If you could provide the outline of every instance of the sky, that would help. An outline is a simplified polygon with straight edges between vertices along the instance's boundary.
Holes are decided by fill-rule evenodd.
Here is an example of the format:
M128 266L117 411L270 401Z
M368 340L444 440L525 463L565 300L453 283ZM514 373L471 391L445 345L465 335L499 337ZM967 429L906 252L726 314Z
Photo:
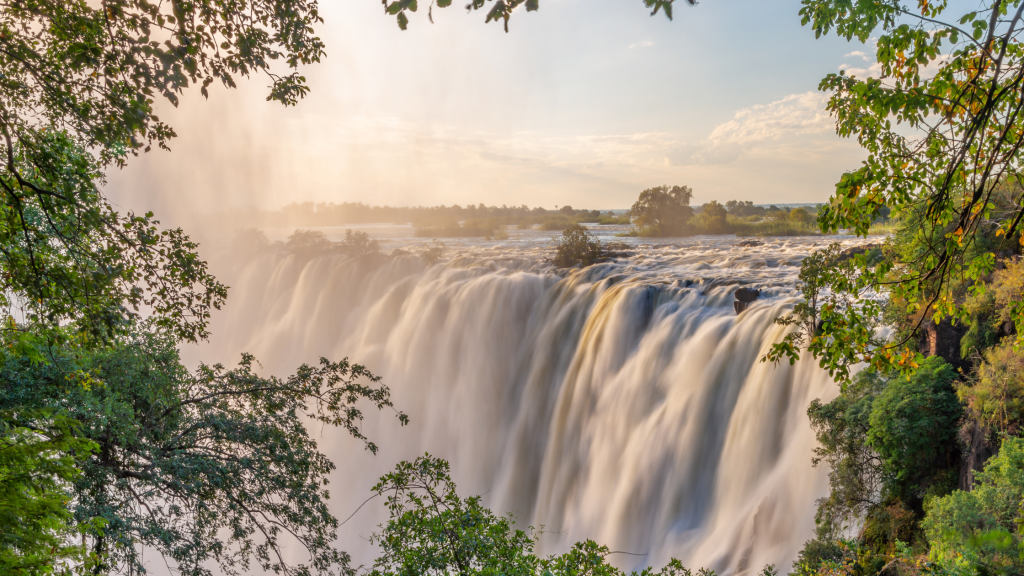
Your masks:
M865 155L853 141L838 137L817 86L824 76L844 68L860 76L871 72L873 47L830 36L815 40L813 30L800 26L800 0L704 0L692 8L678 1L673 21L650 15L640 0L541 0L538 12L516 12L506 34L499 24L484 24L484 12L467 13L460 4L433 11L434 25L422 9L403 33L376 0L322 1L323 24L316 30L328 47L323 62L302 69L312 93L291 109L265 100L268 83L262 76L240 81L238 90L213 89L208 100L191 90L176 109L165 103L157 110L179 133L168 151L151 151L108 175L107 193L117 205L173 216L254 208L273 209L292 202L362 202L374 205L501 204L598 209L628 208L642 189L662 184L691 186L695 204L733 199L767 203L825 202L843 172L857 167Z

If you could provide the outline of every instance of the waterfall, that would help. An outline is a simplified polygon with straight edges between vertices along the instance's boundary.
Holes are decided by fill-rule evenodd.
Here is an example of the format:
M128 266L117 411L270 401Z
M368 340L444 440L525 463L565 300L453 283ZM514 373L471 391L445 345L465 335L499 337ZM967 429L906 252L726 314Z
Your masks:
M233 260L224 275L233 288L227 309L212 322L214 338L208 345L183 351L186 359L225 362L243 350L256 354L265 372L286 375L302 362L348 357L382 376L396 404L412 421L403 429L389 412L368 414L363 431L382 448L376 457L340 431L317 428L310 430L339 468L331 484L332 510L344 520L370 496L370 487L398 461L427 453L449 460L461 495L482 494L484 503L496 511L513 513L519 523L545 527L539 546L542 553L563 552L574 542L588 537L624 553L613 560L624 568L659 567L675 556L692 568L704 566L726 574L753 573L772 562L785 574L805 540L813 536L815 501L827 493L827 471L810 466L815 440L804 411L813 398L831 399L838 391L829 376L808 359L776 366L759 360L785 331L772 320L793 306L799 260L813 248L809 241L786 241L744 251L729 244L699 241L686 246L654 246L617 261L566 272L555 271L532 250L468 248L429 268L416 256L399 256L378 264L339 256L304 259L281 252ZM387 517L382 501L365 505L341 530L342 545L359 565L372 563L373 551L365 538ZM732 309L732 294L739 283L755 283L763 297L739 316Z

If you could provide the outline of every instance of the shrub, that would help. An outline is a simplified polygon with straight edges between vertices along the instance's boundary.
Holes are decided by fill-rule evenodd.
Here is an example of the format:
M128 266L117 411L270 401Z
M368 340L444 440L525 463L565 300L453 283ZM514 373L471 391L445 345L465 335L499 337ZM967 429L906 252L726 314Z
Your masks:
M576 223L564 229L562 237L558 246L554 262L559 267L570 267L579 264L586 266L595 262L600 254L600 242L583 226Z

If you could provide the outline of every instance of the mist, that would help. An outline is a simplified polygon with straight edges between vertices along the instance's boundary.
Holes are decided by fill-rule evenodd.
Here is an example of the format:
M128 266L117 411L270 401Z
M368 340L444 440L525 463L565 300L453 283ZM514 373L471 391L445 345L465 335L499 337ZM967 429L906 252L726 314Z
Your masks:
M192 215L230 212L248 207L273 208L292 202L363 202L376 205L501 204L551 207L568 204L606 209L628 207L642 188L667 183L693 186L697 203L730 198L760 202L817 202L827 199L840 172L857 166L862 156L855 143L837 138L816 85L821 76L849 61L850 43L830 38L815 41L812 31L799 27L798 2L715 1L677 10L675 20L649 16L639 2L558 0L544 2L537 13L516 13L509 32L457 7L433 10L434 25L421 10L403 33L375 1L325 2L319 32L327 46L327 58L303 70L311 88L309 96L292 109L265 102L267 79L253 76L231 91L214 85L207 101L195 91L185 92L178 108L160 102L159 115L178 131L170 152L153 150L108 175L107 195L120 207L154 211L168 223L184 225Z

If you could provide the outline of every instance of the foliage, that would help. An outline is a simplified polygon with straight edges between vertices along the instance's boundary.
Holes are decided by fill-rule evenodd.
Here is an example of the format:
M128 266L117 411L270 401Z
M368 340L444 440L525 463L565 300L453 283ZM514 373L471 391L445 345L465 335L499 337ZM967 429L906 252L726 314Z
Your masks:
M347 555L332 548L337 522L327 508L326 478L335 467L318 449L303 423L310 422L341 427L376 450L358 429L363 415L357 404L363 399L378 408L391 407L389 392L363 366L322 360L318 366L303 366L287 380L256 375L252 356L244 355L237 369L203 365L191 374L180 364L173 340L145 330L118 339L111 347L93 350L51 350L49 363L32 363L23 356L6 356L0 369L0 410L7 410L8 421L24 428L24 410L62 410L80 423L80 437L97 447L92 455L76 454L82 475L75 479L70 506L78 523L100 520L104 529L88 538L99 572L141 569L140 546L150 547L174 561L182 574L210 574L214 565L227 575L248 571L250 563L290 574L348 572ZM309 552L309 566L292 566L281 556L281 547L295 540ZM91 384L85 386L69 382L69 373Z
M985 351L984 357L969 385L957 386L958 397L966 404L968 415L986 429L991 430L997 439L1019 435L1024 424L1024 354L1015 349L1011 340Z
M556 251L554 262L556 266L569 267L577 265L587 266L594 263L600 256L600 243L583 225L574 224L564 230Z
M824 543L833 542L843 530L861 520L871 507L878 505L883 488L882 462L874 448L867 443L873 402L888 382L875 372L866 370L857 374L850 385L834 400L826 404L815 398L806 410L820 445L814 451L813 465L827 464L829 471L830 494L819 501L816 519L819 531L819 539Z
M968 295L964 303L964 310L969 316L969 330L962 340L961 345L962 352L965 357L971 354L980 355L983 350L997 344L1002 338L1015 332L1012 316L1015 303L1024 300L1024 260L1018 257L1004 261L1001 269L995 271L983 292Z
M232 239L231 248L233 254L245 254L252 255L265 253L271 246L271 242L263 231L255 228L244 228L236 231Z
M681 235L686 232L686 226L693 214L693 210L689 205L692 195L692 189L686 186L670 186L665 185L643 190L631 208L629 214L633 222L639 229L649 231L650 235L661 236L670 236Z
M539 9L539 0L496 0L487 10L485 22L502 20L506 34L508 30L508 22L513 11L524 4L527 11L535 11ZM418 6L417 0L383 0L385 12L390 15L396 15L398 26L403 30L407 30L408 20L407 11L416 13ZM673 13L673 5L675 0L643 0L645 6L652 9L651 16L655 15L661 10L671 21ZM488 7L489 0L474 0L465 6L467 10L478 10ZM436 4L440 9L451 5L451 0L438 0ZM428 17L433 23L432 14L433 2L428 10ZM695 5L697 0L684 0L691 5Z
M778 324L797 327L772 347L762 360L778 362L787 357L791 365L799 358L801 350L806 349L819 361L819 365L842 382L850 381L852 366L859 361L883 358L884 362L875 362L883 369L889 366L885 339L879 334L884 322L885 301L879 298L875 289L877 275L870 271L872 266L876 268L888 268L892 263L882 258L880 250L846 252L838 242L810 255L802 262L798 285L804 298L795 305L792 313L777 319ZM921 359L917 353L905 351L896 362L897 367L917 367ZM833 340L836 333L842 333L847 340L840 345Z
M892 378L873 402L866 444L878 453L886 480L886 491L906 502L911 502L933 483L942 481L938 471L957 467L959 461L956 434L962 410L953 388L956 372L939 357L930 357L909 377Z
M498 517L482 505L480 497L460 498L450 477L447 462L426 455L411 462L400 462L393 473L386 474L372 490L379 495L386 496L391 519L382 531L372 536L370 541L381 548L381 554L374 563L370 576L400 576L410 574L445 576L454 572L462 575L477 574L535 574L540 561L533 553L535 537L532 529L517 529L511 516Z
M50 329L66 323L95 338L107 337L145 308L162 328L172 330L181 338L193 341L206 336L205 324L212 309L219 308L226 295L226 288L214 279L196 253L197 245L179 229L159 231L152 215L118 214L104 201L96 187L102 178L98 163L65 132L41 131L23 135L14 143L8 142L6 172L0 172L3 199L0 203L0 264L3 280L0 303L6 315Z
M18 2L7 5L0 18L5 48L0 57L0 67L5 72L0 87L0 101L4 101L0 130L6 139L16 138L32 150L40 131L53 124L81 137L83 147L99 150L101 162L123 164L126 155L156 144L164 147L175 132L153 114L154 97L163 97L176 106L180 92L192 84L201 84L202 95L215 80L232 88L236 77L263 72L271 82L269 99L292 105L308 91L296 68L318 61L323 54L323 43L312 34L312 25L322 22L315 2L303 0L253 0L242 7L224 0L200 0L184 3L153 3L142 0L127 0L99 5L77 0L66 2ZM278 61L292 71L282 76L269 68Z
M538 557L534 551L538 533L531 527L517 528L511 515L497 516L484 506L479 496L459 498L447 462L427 455L410 462L401 462L372 489L379 496L386 496L390 519L370 540L382 549L372 568L371 576L404 576L408 575L445 576L452 574L463 576L504 574L518 576L627 576L622 571L607 562L609 549L590 540L577 543L566 553L545 558ZM678 560L673 559L657 573L650 567L629 576L694 576ZM779 576L772 565L763 569L760 576ZM701 568L697 576L715 576L715 571Z
M66 505L69 499L70 486L82 475L76 460L92 452L97 445L76 435L75 424L63 411L30 410L19 413L20 426L12 425L11 413L4 413L0 426L0 540L0 573L13 576L54 573L73 563L89 568L93 560L84 548L70 543L77 532L97 533L102 530L102 523L94 520L76 526Z
M873 220L889 209L901 220L902 239L890 263L876 266L860 263L856 274L904 309L916 322L897 339L874 346L863 346L864 325L873 323L872 310L862 317L854 313L846 323L825 324L823 337L831 351L814 353L851 364L866 361L879 367L912 368L910 339L925 318L938 322L949 316L969 322L969 313L958 305L967 291L976 296L985 290L983 279L995 269L998 253L1016 249L1022 215L1020 145L1023 102L1015 95L1024 75L1024 49L1019 41L1024 3L988 0L956 14L949 2L904 4L894 1L803 0L802 16L818 36L833 32L849 40L876 42L880 78L855 78L842 72L825 77L820 88L831 93L828 109L836 117L838 135L856 138L869 155L861 168L843 175L830 202L824 206L817 221L825 232L847 229L866 235ZM1019 335L1024 334L1024 305L1018 300L1008 308Z
M0 264L5 282L2 306L22 308L17 315L50 327L72 323L93 337L106 337L131 322L141 308L150 311L160 325L188 341L205 338L208 314L223 302L227 290L212 277L196 253L197 246L180 229L160 230L151 215L118 214L97 191L102 166L124 165L128 156L157 145L165 148L175 131L154 114L155 98L161 97L176 105L180 93L191 84L201 84L202 94L217 79L231 88L236 77L264 71L272 83L269 98L292 105L308 90L296 67L320 60L324 46L312 33L312 25L320 21L315 3L304 0L254 0L243 10L226 0L162 3L137 0L97 3L76 0L68 2L14 2L0 12L0 71L0 144L5 161L0 176ZM274 61L280 61L292 71L283 75L269 70Z
M727 224L727 217L728 213L725 207L720 204L716 201L712 201L703 205L700 216L706 231L710 233L723 232Z
M930 544L932 558L945 566L955 566L965 559L976 568L981 567L987 574L1008 571L1019 573L1024 567L1024 558L1017 552L1022 540L1017 529L1020 504L1024 498L1024 439L1012 438L1004 441L998 455L990 460L977 476L977 484L968 492L958 490L946 496L932 499L925 504L926 516L922 524Z
M799 207L789 211L788 219L799 224L809 224L815 221L815 217L803 207Z
M285 248L291 252L301 257L311 257L330 253L335 251L335 244L329 240L323 232L318 230L295 230L288 238L285 244Z
M871 370L860 371L833 401L827 404L815 399L807 410L820 445L815 450L813 465L827 464L829 471L830 494L818 501L816 537L806 543L794 570L801 574L814 573L822 562L838 561L842 537L857 529L862 552L859 562L878 562L876 556L896 553L898 542L909 543L922 541L918 525L922 502L930 495L941 495L951 490L960 465L957 437L960 406L953 392L954 371L938 357L931 357L910 378L900 375L883 376Z

